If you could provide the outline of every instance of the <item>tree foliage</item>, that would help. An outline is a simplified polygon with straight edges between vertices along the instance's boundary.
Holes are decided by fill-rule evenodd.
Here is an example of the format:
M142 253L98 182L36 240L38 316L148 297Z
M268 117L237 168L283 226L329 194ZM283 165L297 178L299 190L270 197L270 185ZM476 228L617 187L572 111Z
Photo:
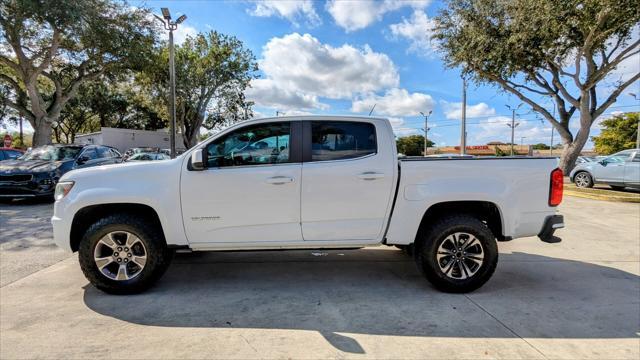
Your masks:
M628 112L630 113L618 114L613 116L600 122L601 130L599 135L591 137L595 147L596 152L600 154L606 155L627 149L635 148L638 134L638 126L640 119L640 112Z
M131 84L126 82L93 82L82 85L77 96L69 101L61 112L58 121L54 124L53 134L57 143L73 143L77 134L99 131L101 127L108 127L147 130L156 130L166 127L166 123L144 92L137 92Z
M448 67L461 67L464 74L479 83L495 84L505 91L514 95L548 120L560 134L564 145L560 166L566 171L571 168L588 138L591 126L627 87L639 79L639 74L616 78L612 74L622 62L637 55L640 50L640 39L632 36L640 21L637 0L510 0L448 0L448 7L444 8L436 19L435 36ZM568 126L573 113L579 114L580 129L574 134ZM545 105L550 100L555 104L556 116ZM605 79L614 83L602 86Z
M199 34L194 37L189 36L182 45L176 46L175 55L176 77L176 119L182 133L184 146L188 148L196 144L201 127L212 129L231 122L252 117L251 104L245 100L244 91L257 70L257 64L251 51L245 48L242 42L236 38L213 31L205 34ZM168 67L169 55L166 47L158 54L155 66L149 68L141 75L140 80L152 94L166 106L168 106L169 76Z
M397 149L399 153L409 156L418 156L423 155L424 151L424 135L409 135L411 136L401 137L396 140ZM431 140L427 140L427 145L431 148L434 144Z
M129 7L125 2L104 0L60 1L28 0L1 0L0 5L1 48L0 57L0 82L11 91L0 98L0 102L21 113L31 124L35 131L34 146L51 142L52 125L56 123L65 105L75 97L84 83L101 78L106 78L130 69L140 69L146 64L155 41L155 25L151 24L146 10Z

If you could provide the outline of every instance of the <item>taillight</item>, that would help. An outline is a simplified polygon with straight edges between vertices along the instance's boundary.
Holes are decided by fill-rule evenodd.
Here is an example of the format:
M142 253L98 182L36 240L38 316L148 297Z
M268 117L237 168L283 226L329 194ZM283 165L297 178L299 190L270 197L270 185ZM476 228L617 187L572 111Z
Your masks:
M549 206L558 206L562 202L563 194L563 173L561 169L557 168L551 172L550 187L549 198L548 202Z

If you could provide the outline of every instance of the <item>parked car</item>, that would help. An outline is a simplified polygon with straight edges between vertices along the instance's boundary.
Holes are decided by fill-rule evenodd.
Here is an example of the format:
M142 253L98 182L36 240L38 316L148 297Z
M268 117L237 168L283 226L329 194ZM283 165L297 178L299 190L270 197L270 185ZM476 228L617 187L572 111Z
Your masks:
M24 151L19 149L3 147L0 147L0 161L4 160L8 160L15 159L23 155Z
M163 152L160 152L156 153L137 153L131 156L125 160L126 162L135 161L147 161L166 160L170 159L170 156L163 153Z
M67 172L74 169L117 163L121 163L121 154L115 149L106 146L84 145L47 145L32 149L17 159L0 161L0 197L7 198L42 197L53 197L56 183Z
M157 147L137 147L135 148L130 148L125 151L122 157L125 161L132 156L139 153L154 153L161 152L161 149Z
M236 124L192 148L184 156L165 161L131 163L108 171L86 169L65 174L57 185L55 210L52 219L55 242L63 249L79 252L80 265L87 279L98 288L108 293L125 294L139 292L151 286L163 273L171 261L172 251L251 250L318 248L355 248L378 245L392 245L413 248L418 267L436 288L450 292L468 292L482 286L492 275L497 265L498 251L496 242L537 235L543 242L559 242L553 231L564 226L563 217L556 212L562 198L563 175L553 158L476 158L472 159L420 158L398 159L392 126L386 119L349 117L305 116L251 120Z
M640 189L640 149L631 149L619 152L592 162L577 164L570 174L570 179L577 187L586 188L591 188L594 184L599 183L607 184L614 189L620 190L626 187Z

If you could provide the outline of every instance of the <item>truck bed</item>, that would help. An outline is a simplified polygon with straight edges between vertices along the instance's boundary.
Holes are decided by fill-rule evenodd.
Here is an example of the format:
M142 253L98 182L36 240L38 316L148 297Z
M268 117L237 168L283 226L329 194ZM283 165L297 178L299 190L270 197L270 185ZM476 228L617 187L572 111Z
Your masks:
M501 213L502 225L502 234L506 239L538 235L546 217L556 214L556 208L549 205L550 174L557 166L557 159L550 157L521 157L439 158L407 157L399 159L399 179L394 211L391 217L387 238L389 243L400 244L412 240L425 212L433 205L443 202L484 202L495 204Z

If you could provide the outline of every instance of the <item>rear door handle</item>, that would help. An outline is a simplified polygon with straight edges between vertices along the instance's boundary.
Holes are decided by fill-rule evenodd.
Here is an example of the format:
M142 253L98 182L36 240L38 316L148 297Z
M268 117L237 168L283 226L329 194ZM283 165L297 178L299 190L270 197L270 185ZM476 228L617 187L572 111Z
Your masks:
M276 177L271 177L266 179L266 182L270 184L277 185L282 185L284 184L293 182L294 180L293 178L284 176L274 176Z
M365 172L358 175L357 174L358 178L365 180L374 180L384 178L385 174L384 173L370 172Z

